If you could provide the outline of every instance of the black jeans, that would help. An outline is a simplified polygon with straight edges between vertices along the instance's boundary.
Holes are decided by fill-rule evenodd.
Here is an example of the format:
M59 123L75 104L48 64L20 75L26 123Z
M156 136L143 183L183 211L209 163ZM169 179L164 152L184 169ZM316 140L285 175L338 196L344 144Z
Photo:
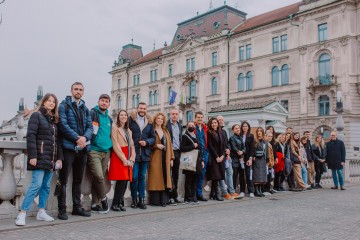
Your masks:
M322 163L319 161L315 161L315 171L316 173L315 178L315 182L316 184L320 184L320 182L323 172L323 168L324 170L323 164L324 164L326 163Z
M68 178L72 169L73 174L72 191L73 209L81 208L81 185L83 177L87 159L87 154L86 150L84 150L77 152L73 150L64 149L63 152L64 156L64 160L62 166L59 177L61 185L58 197L58 210L66 210L66 189Z
M197 183L196 180L198 176L197 174L193 173L189 173L185 174L185 192L184 201L190 201L197 202L196 189L197 185L195 184Z
M180 150L174 150L174 156L175 158L173 162L173 166L171 170L172 174L171 176L172 178L172 182L173 186L171 191L169 195L169 198L177 199L178 195L177 189L178 187L179 172L180 160L180 154L181 154Z
M126 191L128 181L126 180L118 180L117 182L116 180L114 195L112 203L113 206L122 205L123 207L124 203L124 195Z
M280 171L275 173L274 186L275 190L278 190L283 187L283 183L285 179L285 176L283 171Z
M239 177L240 191L245 193L246 184L249 195L250 193L254 193L254 187L253 182L254 181L250 180L251 171L252 167L250 166L245 165L245 169L243 169L239 166L240 167L233 167L233 182L234 188L236 191L237 184L237 180Z

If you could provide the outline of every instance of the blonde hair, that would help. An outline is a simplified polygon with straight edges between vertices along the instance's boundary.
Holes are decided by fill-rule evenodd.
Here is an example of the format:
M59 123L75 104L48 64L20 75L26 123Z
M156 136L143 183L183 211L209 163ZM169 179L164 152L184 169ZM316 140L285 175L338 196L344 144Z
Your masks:
M324 148L323 143L323 141L320 142L320 144L317 140L318 138L322 138L322 136L321 135L317 135L315 138L315 139L314 143L316 147L317 147L321 146L319 147Z

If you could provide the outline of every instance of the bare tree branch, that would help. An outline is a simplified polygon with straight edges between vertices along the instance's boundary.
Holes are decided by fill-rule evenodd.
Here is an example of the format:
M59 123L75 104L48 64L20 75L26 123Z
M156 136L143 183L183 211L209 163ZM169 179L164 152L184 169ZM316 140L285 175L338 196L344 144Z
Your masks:
M0 15L0 26L2 23L2 12ZM5 0L2 0L0 3L1 4L5 2Z
M2 0L0 3L1 4L5 2L5 0Z

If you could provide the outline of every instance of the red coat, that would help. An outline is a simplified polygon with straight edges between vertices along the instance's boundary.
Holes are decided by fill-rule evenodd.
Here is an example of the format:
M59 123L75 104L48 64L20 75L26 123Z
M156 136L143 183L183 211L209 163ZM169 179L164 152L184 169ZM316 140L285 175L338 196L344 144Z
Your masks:
M125 167L122 161L114 151L112 151L111 154L110 161L110 165L108 175L108 179L111 180L126 180L132 182L132 167L126 166ZM128 159L128 147L121 147L122 152L123 152L127 159Z
M128 160L135 162L135 154L136 156L134 145L132 138L132 133L130 129L127 130L129 134L129 138L130 142L127 141L126 135L122 128L118 127L113 123L111 136L113 145L113 149L111 153L109 170L108 177L109 180L123 180L132 181L132 167L124 166L124 162ZM129 150L128 146L130 146L130 155Z
M275 166L275 172L284 171L285 166L284 157L282 153L280 152L276 152L278 160L278 162Z

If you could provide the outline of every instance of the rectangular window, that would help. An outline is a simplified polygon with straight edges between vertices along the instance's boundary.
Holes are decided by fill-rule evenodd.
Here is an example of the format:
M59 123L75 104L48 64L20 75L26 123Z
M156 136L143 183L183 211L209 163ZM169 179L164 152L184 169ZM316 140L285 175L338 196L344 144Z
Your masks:
M272 39L272 43L273 53L278 53L279 51L279 37L275 37Z
M251 44L247 45L246 46L246 59L250 59L251 57Z
M140 74L138 74L137 77L137 85L141 84L140 83Z
M190 64L190 59L186 59L186 72L189 72L190 70L191 65Z
M244 61L245 59L244 50L244 46L240 46L242 47L239 47L239 61Z
M288 112L289 110L288 100L281 100L280 103Z
M191 71L195 71L195 58L191 58Z
M157 81L158 79L158 71L156 68L154 71L154 81Z
M133 85L136 86L137 84L137 75L134 75L133 78Z
M150 82L153 82L154 81L153 76L153 70L150 70Z
M217 52L213 52L212 55L212 66L217 66Z
M327 23L322 24L318 25L318 36L319 42L324 41L328 39L327 32Z
M157 81L157 77L158 77L157 73L157 69L153 70L151 70L150 73L150 82Z
M172 75L173 67L172 66L174 65L170 64L169 63L168 70L168 76L171 77Z
M118 83L117 81L118 84L117 88L120 89L121 87L121 79L118 79Z
M282 35L281 38L281 51L286 51L287 49L287 35Z

